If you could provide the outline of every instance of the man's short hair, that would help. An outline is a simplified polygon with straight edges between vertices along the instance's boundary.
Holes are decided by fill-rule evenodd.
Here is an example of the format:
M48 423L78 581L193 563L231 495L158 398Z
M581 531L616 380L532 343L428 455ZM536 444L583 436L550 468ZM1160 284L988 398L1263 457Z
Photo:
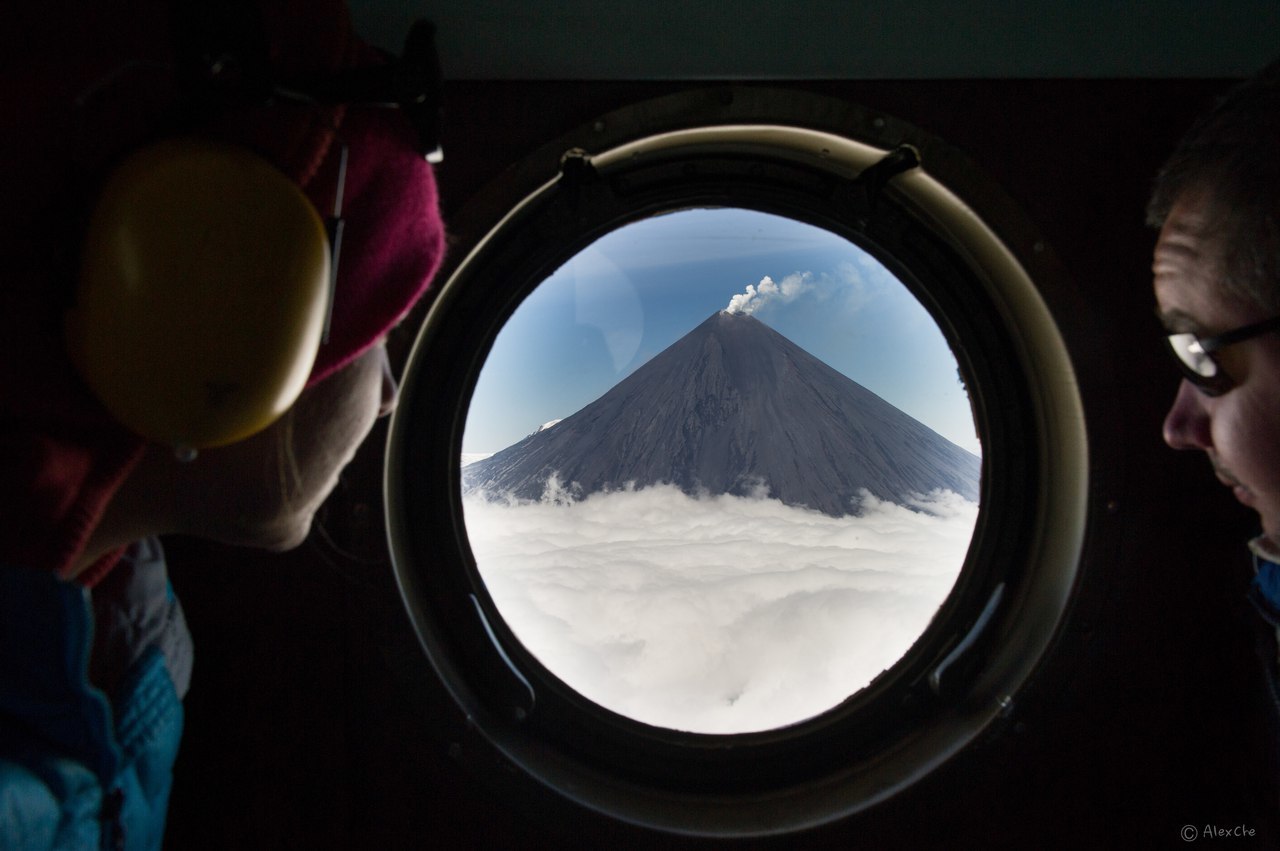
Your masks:
M1229 92L1187 132L1158 175L1147 210L1147 224L1161 228L1177 199L1188 191L1202 192L1209 203L1210 231L1202 236L1217 237L1222 251L1220 274L1224 295L1257 304L1274 314L1280 314L1280 109L1280 62L1275 63Z

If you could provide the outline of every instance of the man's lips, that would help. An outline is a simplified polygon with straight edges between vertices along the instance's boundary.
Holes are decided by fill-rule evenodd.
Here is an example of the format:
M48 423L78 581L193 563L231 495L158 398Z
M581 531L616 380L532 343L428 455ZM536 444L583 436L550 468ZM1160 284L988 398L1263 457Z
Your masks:
M1218 465L1215 459L1211 459L1216 477L1224 486L1231 488L1236 499L1244 504L1252 506L1253 502L1251 492L1247 486L1240 482L1237 478L1224 468Z

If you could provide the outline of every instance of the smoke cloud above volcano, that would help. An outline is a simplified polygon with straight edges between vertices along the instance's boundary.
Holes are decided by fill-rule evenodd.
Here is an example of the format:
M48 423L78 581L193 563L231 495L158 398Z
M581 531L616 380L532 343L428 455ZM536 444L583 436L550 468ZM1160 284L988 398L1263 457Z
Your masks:
M566 498L562 487L540 502L494 502L477 494L464 500L467 531L481 574L501 614L528 650L556 675L599 705L650 724L703 733L731 733L770 729L804 720L835 706L899 660L929 624L961 570L979 508L950 492L935 492L903 507L864 495L861 516L837 518L758 496L689 496L674 487L660 487L600 493L582 499Z
M733 296L725 309L727 313L751 315L767 304L774 302L788 303L813 287L813 276L810 271L792 273L784 277L780 283L776 283L769 275L765 275L757 285L747 285L744 292Z

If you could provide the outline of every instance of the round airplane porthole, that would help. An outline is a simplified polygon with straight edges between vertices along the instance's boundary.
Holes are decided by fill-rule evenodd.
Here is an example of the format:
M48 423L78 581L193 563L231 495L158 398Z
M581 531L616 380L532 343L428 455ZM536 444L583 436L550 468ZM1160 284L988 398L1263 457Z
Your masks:
M770 835L809 827L854 813L910 785L972 742L1010 707L1064 618L1084 540L1087 462L1081 405L1062 339L1021 258L930 169L937 143L912 128L809 96L738 89L712 97L682 96L595 123L617 129L592 152L566 142L533 180L457 259L422 327L409 363L388 446L387 489L392 556L407 607L434 671L466 717L507 764L576 804L634 824L698 835Z
M465 529L479 575L495 608L523 649L563 683L604 708L643 723L687 732L728 734L765 731L806 721L841 704L902 658L930 623L961 572L978 514L981 448L957 363L937 325L905 286L867 252L827 231L755 210L719 209L682 210L641 220L613 231L578 253L529 294L503 326L482 367L468 409L461 456Z

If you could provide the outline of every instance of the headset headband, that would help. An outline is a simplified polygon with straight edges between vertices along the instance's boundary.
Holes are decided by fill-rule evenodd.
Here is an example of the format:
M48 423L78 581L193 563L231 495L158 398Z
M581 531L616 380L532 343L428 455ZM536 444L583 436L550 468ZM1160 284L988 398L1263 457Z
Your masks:
M440 144L442 78L433 23L421 19L411 26L400 58L382 51L385 64L350 68L331 73L298 75L285 79L274 73L268 60L267 42L258 5L246 1L205 3L176 0L172 5L173 36L178 58L179 80L198 102L224 102L229 97L240 97L250 102L265 103L277 98L322 106L347 106L400 109L418 136L418 151L428 162L437 163L443 159Z

